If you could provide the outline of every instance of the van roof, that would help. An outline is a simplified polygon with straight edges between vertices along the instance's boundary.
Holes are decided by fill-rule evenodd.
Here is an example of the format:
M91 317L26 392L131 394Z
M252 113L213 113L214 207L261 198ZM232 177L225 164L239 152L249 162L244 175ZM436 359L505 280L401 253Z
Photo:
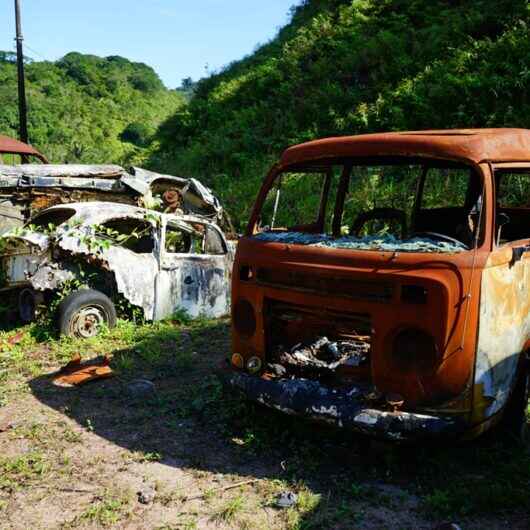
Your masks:
M293 146L284 151L280 163L283 167L324 159L348 157L378 157L383 156L436 158L471 163L490 162L530 161L530 130L511 128L495 128L490 129L457 129L378 133L320 139Z

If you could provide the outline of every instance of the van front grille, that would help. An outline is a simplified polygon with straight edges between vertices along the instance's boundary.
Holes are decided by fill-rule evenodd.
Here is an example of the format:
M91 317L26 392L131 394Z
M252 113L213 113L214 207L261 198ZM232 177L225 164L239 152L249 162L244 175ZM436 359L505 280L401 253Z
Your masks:
M257 280L260 285L292 289L312 293L350 298L360 300L378 302L390 302L394 294L394 287L392 283L377 281L366 281L347 278L321 276L295 271L289 271L259 268L257 272Z

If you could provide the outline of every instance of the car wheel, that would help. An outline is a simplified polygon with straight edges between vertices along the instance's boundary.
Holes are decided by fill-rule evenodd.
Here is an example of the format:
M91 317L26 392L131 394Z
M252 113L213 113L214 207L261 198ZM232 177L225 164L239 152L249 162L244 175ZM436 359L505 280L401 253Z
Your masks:
M115 326L117 320L115 307L111 300L104 294L98 291L89 289L83 289L72 293L65 298L61 303L59 309L59 330L62 335L79 338L89 338L98 335L103 325L111 328Z
M31 289L23 289L20 293L18 299L18 305L19 317L23 324L27 324L32 322L35 320L36 312L36 297Z

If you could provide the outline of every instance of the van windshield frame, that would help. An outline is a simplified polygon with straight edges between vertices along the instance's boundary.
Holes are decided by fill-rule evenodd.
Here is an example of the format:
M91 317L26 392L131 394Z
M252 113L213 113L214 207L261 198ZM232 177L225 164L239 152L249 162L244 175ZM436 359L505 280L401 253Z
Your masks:
M446 160L400 157L384 157L384 158L328 160L313 164L300 164L295 167L279 168L270 174L258 197L246 234L271 242L278 241L296 244L313 244L363 250L393 250L423 252L461 252L480 246L484 239L484 217L485 194L484 177L473 165ZM379 207L375 199L369 212L357 211L358 216L363 213L365 224L381 220L373 216L387 216L386 220L401 221L402 230L392 234L381 233L351 234L347 229L347 222L355 224L350 218L345 221L344 216L348 211L349 194L355 184L355 178L364 173L370 176L370 170L380 170L382 174L396 170L397 174L407 168L414 173L405 184L411 188L406 190L406 197L410 204L405 216L401 210L402 203L392 198L390 204ZM327 175L322 190L317 219L311 224L295 223L284 227L264 226L262 215L267 197L286 173L321 173ZM441 207L431 207L437 196L425 184L437 183ZM421 207L428 190L430 207ZM299 238L288 234L303 234ZM368 244L359 241L367 238ZM346 242L345 237L354 240ZM376 177L375 189L379 181ZM436 180L444 179L443 183Z

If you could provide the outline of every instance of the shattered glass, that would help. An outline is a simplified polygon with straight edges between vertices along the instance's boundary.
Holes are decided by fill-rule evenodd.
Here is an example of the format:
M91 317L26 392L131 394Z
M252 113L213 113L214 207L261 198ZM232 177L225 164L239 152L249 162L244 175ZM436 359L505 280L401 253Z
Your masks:
M260 233L254 236L258 241L315 246L344 249L363 250L398 251L403 252L450 253L461 252L467 249L465 245L423 237L415 237L402 240L390 235L378 235L359 238L352 236L342 236L337 238L324 234L311 234L300 232L269 231Z

